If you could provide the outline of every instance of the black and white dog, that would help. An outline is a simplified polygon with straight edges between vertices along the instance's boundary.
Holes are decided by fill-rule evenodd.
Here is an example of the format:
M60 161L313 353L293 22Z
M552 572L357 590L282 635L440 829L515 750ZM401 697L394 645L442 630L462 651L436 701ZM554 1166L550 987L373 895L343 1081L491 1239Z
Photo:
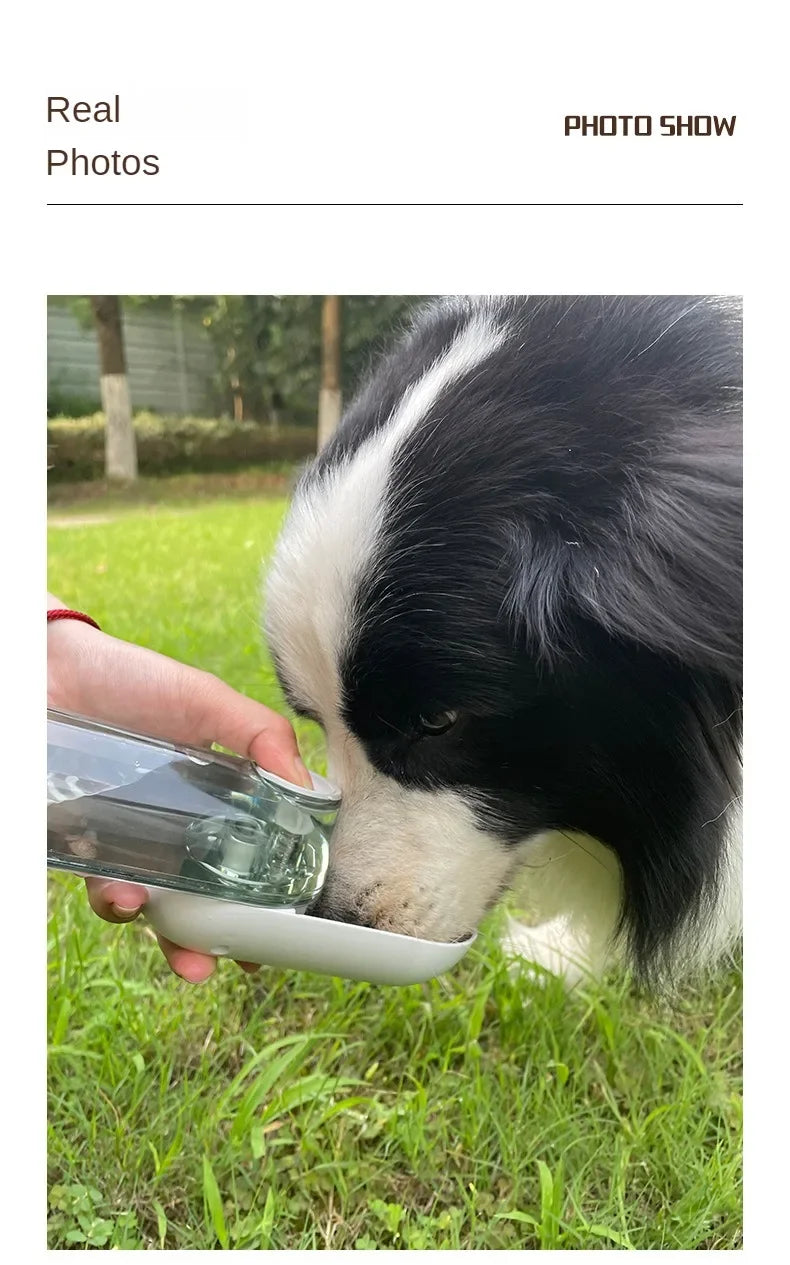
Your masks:
M741 320L736 301L695 296L445 298L427 307L351 404L335 436L302 479L276 551L267 593L267 632L285 694L297 712L316 718L327 734L330 774L344 792L326 886L315 913L442 941L464 937L508 888L514 888L529 920L509 922L510 949L573 980L620 958L648 978L717 957L740 932L741 536Z

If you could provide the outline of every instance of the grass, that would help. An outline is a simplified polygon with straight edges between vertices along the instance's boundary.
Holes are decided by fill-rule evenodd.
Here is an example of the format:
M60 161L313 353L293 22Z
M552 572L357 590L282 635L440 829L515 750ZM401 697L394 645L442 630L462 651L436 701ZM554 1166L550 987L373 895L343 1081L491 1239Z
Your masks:
M50 880L49 954L50 990L49 1134L50 1248L217 1249L479 1248L738 1248L741 1244L741 990L736 968L686 991L670 1007L640 998L620 978L567 998L555 981L509 970L497 945L495 916L465 960L451 974L425 985L393 990L265 969L250 977L226 961L208 984L192 987L171 976L144 923L114 929L91 915L79 883L59 874ZM50 584L62 599L92 613L107 629L218 673L241 690L282 709L276 680L258 639L259 563L272 547L285 501L237 497L224 495L173 509L128 505L111 522L55 528L51 533ZM307 763L321 763L321 732L299 723ZM76 523L93 505L72 503Z

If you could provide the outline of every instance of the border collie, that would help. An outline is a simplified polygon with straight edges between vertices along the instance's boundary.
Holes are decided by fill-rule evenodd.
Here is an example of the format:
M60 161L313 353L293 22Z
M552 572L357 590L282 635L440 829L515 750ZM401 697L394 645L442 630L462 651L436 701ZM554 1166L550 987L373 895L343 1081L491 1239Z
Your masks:
M741 321L738 301L705 296L446 297L427 306L361 389L337 431L298 485L269 575L266 608L267 633L284 693L296 712L314 719L326 730L330 775L344 792L326 885L314 914L438 940L463 938L508 889L514 889L527 921L508 919L509 950L572 981L620 960L651 981L719 957L740 935L741 771Z

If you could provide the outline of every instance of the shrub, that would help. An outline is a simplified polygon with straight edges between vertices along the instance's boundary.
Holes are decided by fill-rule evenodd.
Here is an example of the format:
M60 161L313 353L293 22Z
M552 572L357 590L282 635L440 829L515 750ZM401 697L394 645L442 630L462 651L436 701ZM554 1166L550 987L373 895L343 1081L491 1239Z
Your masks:
M47 398L47 419L58 418L78 418L92 414L101 408L97 390L94 394L77 395L68 395L57 386L49 384Z
M226 419L174 418L141 411L134 419L137 440L139 473L144 476L167 475L185 472L231 471L253 464L299 462L315 452L315 430L311 427L283 425L276 430L253 423L239 423ZM81 418L56 417L48 420L47 433L49 477L51 482L69 482L104 478L104 415L98 412Z

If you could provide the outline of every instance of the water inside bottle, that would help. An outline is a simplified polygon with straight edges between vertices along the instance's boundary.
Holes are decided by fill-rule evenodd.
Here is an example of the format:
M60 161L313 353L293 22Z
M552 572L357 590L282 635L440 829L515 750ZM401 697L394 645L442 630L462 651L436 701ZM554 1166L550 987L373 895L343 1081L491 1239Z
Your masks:
M56 868L178 888L269 906L304 907L321 891L327 866L331 815L300 802L300 788L268 784L248 761L204 751L188 750L52 712L48 716L48 863Z

